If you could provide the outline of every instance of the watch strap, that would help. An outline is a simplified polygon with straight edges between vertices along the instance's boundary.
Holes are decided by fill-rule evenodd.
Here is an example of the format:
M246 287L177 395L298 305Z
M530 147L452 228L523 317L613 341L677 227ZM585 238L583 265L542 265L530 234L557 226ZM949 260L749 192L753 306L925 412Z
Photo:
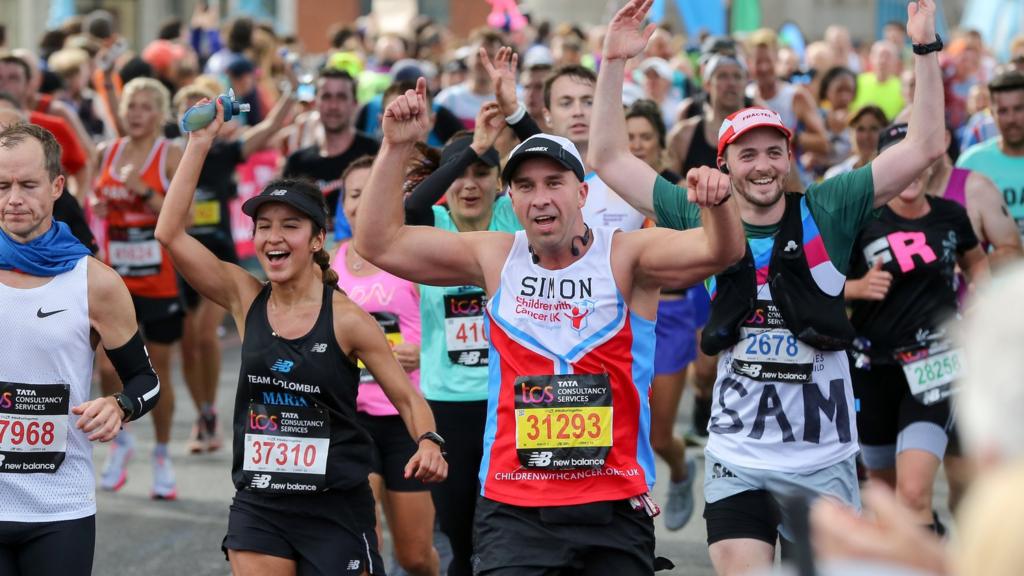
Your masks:
M125 394L121 392L115 392L112 396L115 400L122 411L123 415L122 422L127 422L131 420L134 415L134 405L130 398Z
M918 55L925 55L934 52L941 51L944 45L940 35L936 33L936 38L934 42L925 44L912 44L913 52Z

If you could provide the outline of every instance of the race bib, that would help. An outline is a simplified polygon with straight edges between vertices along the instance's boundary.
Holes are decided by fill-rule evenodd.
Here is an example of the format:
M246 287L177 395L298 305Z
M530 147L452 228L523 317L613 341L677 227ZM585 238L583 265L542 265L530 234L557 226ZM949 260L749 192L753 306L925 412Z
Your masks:
M221 212L220 203L216 200L209 200L205 201L196 201L193 206L193 226L214 226L220 224L221 218Z
M132 277L147 276L159 274L162 262L162 256L160 244L154 237L155 227L140 227L118 228L112 227L109 229L108 254L110 264L121 276Z
M801 384L811 382L815 356L813 348L797 339L786 327L780 312L772 302L760 300L751 315L744 322L740 330L740 340L732 347L732 368L735 373L759 381L764 381Z
M958 350L942 346L937 349L933 347L896 352L896 358L902 367L911 393L918 402L925 405L932 405L948 398L952 392L952 383L963 374L963 363Z
M326 467L330 441L330 427L327 412L318 408L277 406L252 403L249 407L244 444L243 473L249 490L272 493L308 493L322 490L326 483Z
M393 313L387 312L369 312L378 323L384 333L389 345L393 348L404 341L401 334L399 326L399 317ZM360 383L371 383L376 381L373 376L360 359L357 364L360 369Z
M448 357L452 363L467 366L479 366L488 364L488 343L484 329L484 312L487 301L486 295L481 290L464 294L444 294L445 318L445 334Z
M518 377L515 383L516 450L519 460L524 467L554 470L594 469L603 467L613 443L613 407L608 374L581 374L577 375L547 375Z
M69 387L63 384L35 385L0 382L0 473L55 473L65 459L69 416Z

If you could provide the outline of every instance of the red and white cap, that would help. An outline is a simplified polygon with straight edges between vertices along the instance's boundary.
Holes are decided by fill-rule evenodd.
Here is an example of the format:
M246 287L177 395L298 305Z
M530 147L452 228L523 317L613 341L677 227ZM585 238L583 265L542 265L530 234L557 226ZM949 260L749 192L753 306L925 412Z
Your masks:
M788 142L792 137L791 131L786 127L778 113L767 108L754 106L742 109L728 116L719 129L717 155L720 160L724 157L725 148L734 142L742 135L755 128L764 127L775 128L785 136Z

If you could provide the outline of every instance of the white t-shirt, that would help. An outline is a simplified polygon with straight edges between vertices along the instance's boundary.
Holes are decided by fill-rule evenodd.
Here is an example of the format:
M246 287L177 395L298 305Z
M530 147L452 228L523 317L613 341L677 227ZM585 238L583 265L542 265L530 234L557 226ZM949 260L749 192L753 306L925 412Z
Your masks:
M585 179L589 190L587 199L583 209L584 221L593 227L614 227L626 231L638 230L642 227L646 218L643 214L631 206L603 182L596 173L590 172Z
M464 84L459 84L442 90L435 98L435 102L451 111L462 123L466 129L473 129L475 125L475 118L480 109L485 103L494 99L494 94L481 95L475 94Z

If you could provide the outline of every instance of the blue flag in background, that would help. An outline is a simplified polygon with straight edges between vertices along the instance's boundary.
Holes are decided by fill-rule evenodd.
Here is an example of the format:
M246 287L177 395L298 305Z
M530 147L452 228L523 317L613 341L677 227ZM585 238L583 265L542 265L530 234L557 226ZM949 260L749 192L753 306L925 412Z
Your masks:
M899 22L905 24L907 20L907 0L878 0L876 6L876 39L881 39L884 25L890 22ZM949 39L948 30L943 4L943 0L936 0L936 30L945 40L948 44ZM979 3L996 3L1003 0L983 0ZM1014 3L1021 0L1009 0Z
M727 34L726 21L726 11L723 0L675 0L676 7L683 18L687 34L696 39L703 30L713 35L722 35Z
M55 29L61 26L68 19L76 15L75 3L74 0L51 0L50 3L47 24L47 29Z
M961 26L976 29L980 32L986 44L992 48L1001 62L1009 59L1009 44L1014 37L1024 31L1024 8L1019 0L969 0L965 8L961 21Z

